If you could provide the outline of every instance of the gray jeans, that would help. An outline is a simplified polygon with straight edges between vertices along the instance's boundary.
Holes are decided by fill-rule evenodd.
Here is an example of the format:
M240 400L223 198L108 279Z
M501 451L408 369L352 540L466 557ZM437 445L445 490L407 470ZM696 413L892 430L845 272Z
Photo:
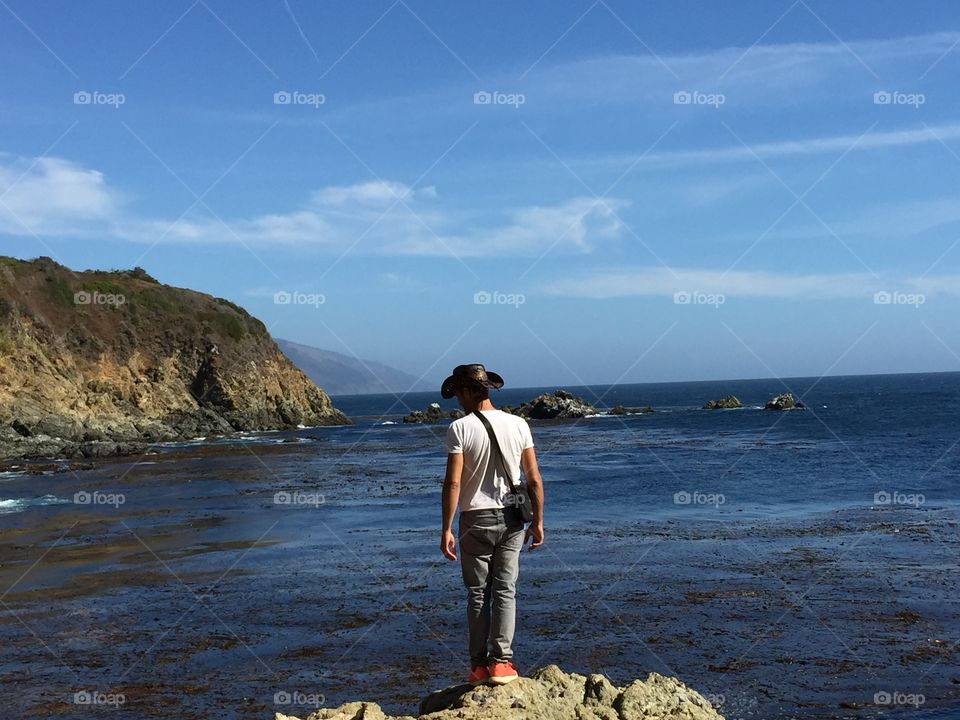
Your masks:
M524 530L522 525L507 525L501 510L478 510L460 513L459 520L460 554L462 575L467 591L467 617L469 632L469 649L472 667L511 660L516 608L515 597L519 566L519 555L523 544Z

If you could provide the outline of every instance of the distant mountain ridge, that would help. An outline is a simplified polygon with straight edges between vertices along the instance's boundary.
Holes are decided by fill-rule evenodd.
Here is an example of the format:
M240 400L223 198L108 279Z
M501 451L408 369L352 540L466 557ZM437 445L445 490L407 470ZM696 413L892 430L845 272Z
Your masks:
M418 392L433 389L430 383L422 381L410 374L376 361L362 360L343 354L281 339L275 338L277 344L286 356L298 366L314 383L319 384L331 395L339 395Z

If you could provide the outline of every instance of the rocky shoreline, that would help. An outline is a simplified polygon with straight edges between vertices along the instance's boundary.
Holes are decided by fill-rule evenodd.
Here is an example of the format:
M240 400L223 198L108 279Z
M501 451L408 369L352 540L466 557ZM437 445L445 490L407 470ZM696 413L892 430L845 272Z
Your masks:
M159 283L140 268L128 271L73 271L45 257L28 262L0 256L0 458L94 458L143 452L150 444L249 431L288 429L302 426L349 424L349 419L333 406L328 396L283 355L261 321L227 300Z
M418 715L387 716L377 704L363 701L347 703L332 709L320 709L307 716L306 720L447 720L723 720L707 699L678 680L653 672L644 680L637 680L624 687L617 687L601 674L582 675L563 672L557 665L550 665L504 686L480 685L459 685L432 693L420 703ZM277 712L273 720L301 720L296 716Z

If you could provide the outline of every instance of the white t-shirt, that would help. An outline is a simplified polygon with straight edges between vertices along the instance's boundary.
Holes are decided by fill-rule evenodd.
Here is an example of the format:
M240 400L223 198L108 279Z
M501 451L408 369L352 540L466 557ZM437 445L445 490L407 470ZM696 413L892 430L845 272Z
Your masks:
M532 436L528 423L523 418L498 410L483 410L482 412L493 428L504 456L503 465L490 453L490 439L482 422L471 413L452 422L448 428L444 445L448 453L464 454L458 507L463 511L505 507L504 499L511 490L503 477L502 468L504 464L511 476L510 481L516 483L520 478L520 459L523 450L534 447Z

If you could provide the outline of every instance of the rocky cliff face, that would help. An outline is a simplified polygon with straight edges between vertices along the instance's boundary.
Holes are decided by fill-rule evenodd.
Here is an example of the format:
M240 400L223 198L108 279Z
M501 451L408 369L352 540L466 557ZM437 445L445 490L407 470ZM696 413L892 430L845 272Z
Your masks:
M99 455L135 450L137 444L245 430L269 430L303 425L327 425L349 423L324 393L282 354L260 321L229 301L160 284L140 269L122 272L73 272L45 257L29 262L0 256L0 456Z
M644 680L637 680L625 687L616 687L603 675L566 674L557 666L551 665L537 671L529 678L523 677L505 686L457 686L433 693L422 701L418 715L421 720L723 720L707 699L675 679L652 673ZM387 717L376 703L352 702L335 709L321 709L309 715L308 720L413 720L413 716ZM277 713L274 720L299 720L294 716Z

